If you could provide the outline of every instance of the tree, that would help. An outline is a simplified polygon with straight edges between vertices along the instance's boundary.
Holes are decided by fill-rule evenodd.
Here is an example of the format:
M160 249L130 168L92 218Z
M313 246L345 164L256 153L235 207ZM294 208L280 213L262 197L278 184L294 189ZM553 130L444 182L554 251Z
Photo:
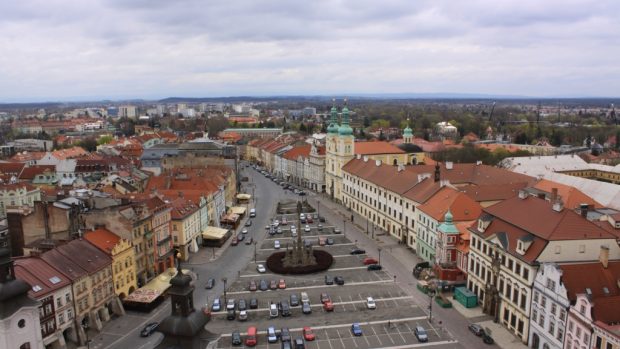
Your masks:
M371 124L370 119L366 116L364 116L363 120L363 124L364 128L366 128L370 126Z
M97 140L97 144L100 145L106 144L111 142L113 138L111 135L106 135L99 137L99 139Z
M299 127L299 130L300 132L305 134L308 131L306 125L302 122Z
M378 139L381 141L385 141L386 139L385 135L384 134L382 129L381 128L380 133Z
M93 152L97 150L97 140L93 137L88 137L79 142L79 146L90 152Z

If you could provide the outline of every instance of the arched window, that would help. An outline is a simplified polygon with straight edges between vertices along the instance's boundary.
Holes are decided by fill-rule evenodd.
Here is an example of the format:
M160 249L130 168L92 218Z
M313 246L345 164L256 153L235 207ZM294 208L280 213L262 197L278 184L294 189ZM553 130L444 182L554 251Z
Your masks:
M398 165L397 159L394 159L393 161L393 165L396 166Z
M23 349L30 349L31 347L30 342L27 342L23 344L18 348Z

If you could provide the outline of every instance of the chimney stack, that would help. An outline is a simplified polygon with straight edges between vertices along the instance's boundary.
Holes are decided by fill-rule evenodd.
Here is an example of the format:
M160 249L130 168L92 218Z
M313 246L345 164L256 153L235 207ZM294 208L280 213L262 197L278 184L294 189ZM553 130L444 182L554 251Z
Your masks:
M522 189L518 191L518 196L520 199L524 199L527 198L528 195L526 191Z
M602 245L601 244L599 259L603 267L603 268L607 269L608 268L609 254L609 247Z
M375 163L377 167L381 166L381 160L375 160Z
M553 203L555 203L558 197L558 188L553 187L552 190L550 201Z
M583 218L587 218L587 216L589 205L584 203L580 204L580 213Z

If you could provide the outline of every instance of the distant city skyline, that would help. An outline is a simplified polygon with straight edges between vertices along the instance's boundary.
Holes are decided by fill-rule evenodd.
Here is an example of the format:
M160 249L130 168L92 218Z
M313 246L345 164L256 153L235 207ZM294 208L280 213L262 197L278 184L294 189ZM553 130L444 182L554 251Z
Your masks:
M467 2L386 0L292 2L283 0L261 1L215 1L115 0L59 1L26 0L18 2L2 2L0 6L0 102L83 101L90 100L155 99L175 97L278 96L311 95L452 94L539 97L618 97L620 89L620 24L617 20L620 2L575 0L523 1L510 0L504 1L476 0Z

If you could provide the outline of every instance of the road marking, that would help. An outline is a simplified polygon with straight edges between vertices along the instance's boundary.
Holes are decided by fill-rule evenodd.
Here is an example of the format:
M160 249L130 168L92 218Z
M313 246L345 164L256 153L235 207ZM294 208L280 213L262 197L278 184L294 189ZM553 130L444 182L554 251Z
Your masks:
M428 342L416 344L409 344L397 346L394 346L377 348L375 349L403 349L414 348L430 346L434 346L448 344L454 344L459 342L455 340L446 340L444 341L432 342Z
M371 326L371 328L375 337L376 337L379 342L380 345L383 345L382 340L381 342L380 338L377 334L373 326Z
M383 280L379 281L357 282L347 283L343 286L354 286L363 285L389 283L393 283L393 280ZM330 287L343 287L339 285L314 285L310 286L296 287L286 288L286 290L301 290L317 288ZM242 294L247 294L257 292L255 291L232 291L226 293L231 295Z

